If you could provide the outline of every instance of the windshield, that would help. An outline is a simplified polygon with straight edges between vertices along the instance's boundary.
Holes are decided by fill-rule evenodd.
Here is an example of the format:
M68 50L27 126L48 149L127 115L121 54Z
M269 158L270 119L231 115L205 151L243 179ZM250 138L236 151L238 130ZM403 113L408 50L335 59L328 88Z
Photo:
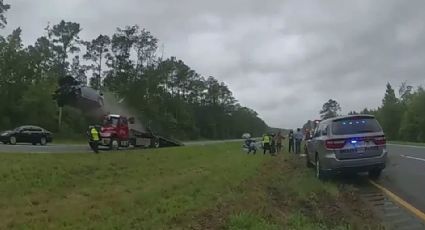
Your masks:
M22 130L24 127L18 127L14 129L14 132L18 132Z
M376 119L372 118L364 117L360 117L358 118L350 118L338 120L333 122L332 125L332 133L335 135L346 135L353 134L366 133L381 132L382 130L381 126L379 124Z
M119 118L111 117L107 118L105 118L103 124L105 126L111 126L116 127L118 124Z

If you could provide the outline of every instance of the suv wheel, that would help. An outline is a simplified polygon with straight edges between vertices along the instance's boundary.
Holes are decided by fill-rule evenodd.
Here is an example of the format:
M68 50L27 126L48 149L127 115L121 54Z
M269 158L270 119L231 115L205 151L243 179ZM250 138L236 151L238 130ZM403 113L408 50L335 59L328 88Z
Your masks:
M316 170L316 177L321 180L327 179L326 178L325 171L323 170L322 169L319 158L320 157L316 156L315 166Z
M373 179L378 179L380 177L382 170L383 169L372 169L374 170L370 170L369 173L369 177Z
M313 168L314 166L310 161L309 155L310 154L306 153L306 167L309 168Z
M41 137L40 140L40 144L44 146L45 145L47 144L47 140L46 137Z
M16 141L17 143L16 138L15 136L11 136L9 140L9 143L12 145L16 145Z

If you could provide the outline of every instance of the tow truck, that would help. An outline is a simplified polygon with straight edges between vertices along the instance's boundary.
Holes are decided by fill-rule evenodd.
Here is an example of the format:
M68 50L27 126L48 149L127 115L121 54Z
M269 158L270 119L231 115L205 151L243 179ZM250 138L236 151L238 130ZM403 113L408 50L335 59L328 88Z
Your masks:
M100 129L100 135L101 139L99 145L107 147L112 150L116 150L120 148L138 147L145 148L156 148L163 147L182 146L183 144L176 140L157 135L150 131L144 131L138 130L131 126L135 125L134 118L128 118L124 116L117 114L111 114L104 116L103 123Z

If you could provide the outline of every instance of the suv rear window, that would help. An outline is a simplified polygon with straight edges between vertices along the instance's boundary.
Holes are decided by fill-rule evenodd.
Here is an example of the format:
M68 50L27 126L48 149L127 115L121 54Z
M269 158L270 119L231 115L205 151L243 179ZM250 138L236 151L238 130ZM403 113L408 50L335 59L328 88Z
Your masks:
M352 134L367 133L380 132L383 130L382 129L378 122L375 118L369 117L354 117L352 118L347 118L333 121L332 124L332 134L335 135L347 135Z

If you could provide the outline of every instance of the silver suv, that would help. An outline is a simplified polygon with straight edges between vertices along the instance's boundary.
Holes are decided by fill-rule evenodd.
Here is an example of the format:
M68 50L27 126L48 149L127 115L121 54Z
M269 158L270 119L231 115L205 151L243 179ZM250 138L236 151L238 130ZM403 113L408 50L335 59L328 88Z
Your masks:
M307 167L316 167L316 175L319 179L323 179L330 175L331 172L369 172L369 176L373 178L379 177L386 164L387 155L386 144L386 138L380 125L373 115L351 115L349 116L342 116L322 121L318 126L315 131L312 139L307 140L306 149L306 161Z

